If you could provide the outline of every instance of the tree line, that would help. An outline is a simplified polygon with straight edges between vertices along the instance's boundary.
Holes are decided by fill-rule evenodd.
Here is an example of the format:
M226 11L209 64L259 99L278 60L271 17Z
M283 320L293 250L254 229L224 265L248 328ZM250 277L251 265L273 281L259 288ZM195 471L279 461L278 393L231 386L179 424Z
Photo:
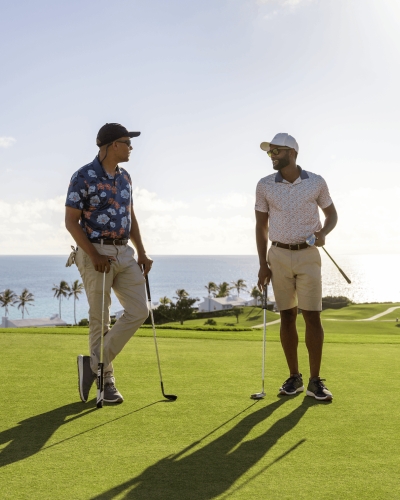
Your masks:
M220 298L229 296L230 291L235 289L239 298L240 292L248 289L245 279L238 279L236 282L234 281L230 284L226 282L223 282L218 285L213 282L209 282L205 287L208 293L208 297ZM262 294L259 290L257 286L253 286L253 287L250 291L250 296L257 301L262 298Z
M7 317L9 313L9 308L18 305L18 309L21 309L23 320L25 312L29 315L28 306L34 306L34 296L26 287L19 296L9 288L0 293L0 305L5 308L5 317ZM76 279L70 286L66 281L62 280L59 285L53 285L52 291L54 292L54 296L59 300L59 316L61 319L61 307L62 299L73 297L74 299L74 321L77 325L76 316L76 300L79 300L79 295L83 293L84 287L83 283Z
M201 299L190 297L189 293L184 289L178 289L173 300L165 296L159 299L159 306L153 310L154 319L156 323L162 323L164 322L179 321L181 325L186 320L191 319L194 315L195 310L193 306L195 302ZM208 293L208 297L212 297L220 298L229 296L230 291L235 289L240 297L240 292L248 289L245 279L240 279L231 283L223 282L217 285L215 282L209 282L205 287ZM262 294L255 285L250 292L251 297L258 301L262 296ZM231 311L238 321L239 315L243 312L243 308L238 307L234 307ZM150 317L145 321L150 324Z

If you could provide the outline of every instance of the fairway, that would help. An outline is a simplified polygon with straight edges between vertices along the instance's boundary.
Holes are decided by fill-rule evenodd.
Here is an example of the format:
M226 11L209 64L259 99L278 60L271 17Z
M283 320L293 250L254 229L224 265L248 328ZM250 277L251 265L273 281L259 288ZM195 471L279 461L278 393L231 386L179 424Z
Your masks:
M7 377L7 400L1 405L0 462L1 499L182 499L186 500L225 499L398 499L399 437L400 402L390 381L399 379L399 344L331 342L325 345L323 375L334 395L333 403L319 403L301 394L296 397L277 397L277 390L287 374L279 342L270 340L267 346L266 399L253 403L248 396L261 388L261 342L243 340L247 331L237 340L186 338L160 338L159 345L166 392L178 394L177 402L164 402L160 390L153 340L147 337L134 337L115 363L118 387L126 399L122 405L95 410L94 388L88 405L78 399L75 355L87 350L86 337L82 335L0 333L0 349L6 354L4 371ZM306 346L300 343L302 374L307 374Z

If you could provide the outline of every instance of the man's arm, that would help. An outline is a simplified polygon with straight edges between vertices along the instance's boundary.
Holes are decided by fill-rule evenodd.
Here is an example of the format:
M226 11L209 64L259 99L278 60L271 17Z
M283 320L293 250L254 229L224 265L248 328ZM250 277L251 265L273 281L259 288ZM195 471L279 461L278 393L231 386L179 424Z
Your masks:
M109 260L117 260L113 257L99 254L95 247L88 239L79 223L82 212L81 210L66 206L65 217L65 224L66 228L70 233L79 248L81 248L90 258L96 271L103 273L105 270L107 274L110 270L110 264Z
M315 246L320 247L325 246L325 239L327 235L333 230L337 223L338 217L334 204L333 203L322 210L325 216L324 224L321 230L315 233L316 239Z
M150 272L153 261L150 257L147 256L141 237L139 226L134 212L133 205L131 205L131 222L130 239L136 249L138 256L137 262L141 267L144 266L144 274L145 276Z
M271 271L267 263L267 255L268 233L268 224L269 218L267 212L262 212L255 210L256 222L256 242L260 265L258 276L258 287L260 291L262 291L265 283L269 284L271 277Z

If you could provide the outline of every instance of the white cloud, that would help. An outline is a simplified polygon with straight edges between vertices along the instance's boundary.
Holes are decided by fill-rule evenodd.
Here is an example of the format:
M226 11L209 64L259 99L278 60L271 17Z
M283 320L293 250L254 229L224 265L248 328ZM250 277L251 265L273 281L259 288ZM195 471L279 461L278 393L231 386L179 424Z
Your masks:
M254 206L254 196L250 196L246 194L242 193L231 193L216 200L209 199L206 201L210 204L207 207L207 211L213 211L221 209L242 209L249 205Z
M169 212L181 209L187 209L187 204L180 201L168 201L162 200L158 197L156 193L149 192L148 190L141 188L135 188L133 192L133 199L135 208L145 212Z
M244 193L231 193L217 200L212 214L204 209L211 200L194 200L188 204L178 201L166 201L145 190L137 189L136 192L141 203L141 209L136 211L145 246L150 254L200 255L205 254L256 254L254 227L253 195ZM339 216L339 223L333 232L327 237L326 245L328 250L333 256L343 254L378 254L399 252L400 244L400 233L398 223L398 199L400 199L400 187L391 187L386 189L358 188L333 197ZM74 243L64 225L64 196L43 200L30 200L11 202L0 201L0 234L2 235L1 254L69 254L70 245Z
M268 8L274 9L264 15L264 19L268 20L273 18L281 12L287 11L288 12L294 12L298 8L303 5L311 3L318 0L257 0L257 4L263 8L264 6Z
M58 254L67 253L73 240L64 228L64 209L65 197L61 196L52 199L42 200L26 200L22 202L10 202L0 201L0 231L2 235L1 254L23 254L27 255L40 254Z
M7 148L13 145L16 141L16 139L12 137L0 137L0 148Z
M220 254L224 255L231 254L254 254L256 249L254 238L254 221L252 216L243 216L239 215L224 217L203 217L196 215L181 215L174 217L167 215L153 215L140 222L141 231L148 251L154 254L174 254L179 255L192 254Z
M295 7L300 4L310 3L311 2L316 0L257 0L257 4L261 5L270 4L280 5L282 7Z
M400 199L400 187L381 189L364 188L356 189L335 197L334 201L339 217L338 225L327 238L327 249L331 248L340 253L345 254L400 253L400 233L398 221L398 199Z

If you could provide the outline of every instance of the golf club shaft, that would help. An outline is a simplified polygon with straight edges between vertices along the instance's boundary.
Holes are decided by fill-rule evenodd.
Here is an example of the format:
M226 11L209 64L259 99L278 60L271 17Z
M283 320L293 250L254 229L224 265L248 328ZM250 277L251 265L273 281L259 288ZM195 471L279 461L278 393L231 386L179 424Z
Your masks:
M173 400L177 399L177 395L171 395L165 394L163 382L159 355L158 348L156 332L154 318L152 309L150 289L148 277L146 273L145 278L147 295L149 311L151 319L152 326L157 360L160 380L161 390L163 395L166 399ZM144 266L143 269L144 271Z
M349 285L350 283L351 285L351 281L343 271L337 264L325 248L326 247L322 246L323 249L328 256L337 268Z
M105 297L105 283L106 273L104 270L103 274L102 287L102 306L101 333L100 352L100 356L98 366L97 381L98 385L97 396L97 400L96 404L97 408L102 408L104 399L104 365L103 361L104 341L104 319Z
M263 301L263 306L262 304L263 310L263 344L262 365L262 392L264 393L265 368L266 348L266 321L267 299L267 286L266 284L264 288Z

